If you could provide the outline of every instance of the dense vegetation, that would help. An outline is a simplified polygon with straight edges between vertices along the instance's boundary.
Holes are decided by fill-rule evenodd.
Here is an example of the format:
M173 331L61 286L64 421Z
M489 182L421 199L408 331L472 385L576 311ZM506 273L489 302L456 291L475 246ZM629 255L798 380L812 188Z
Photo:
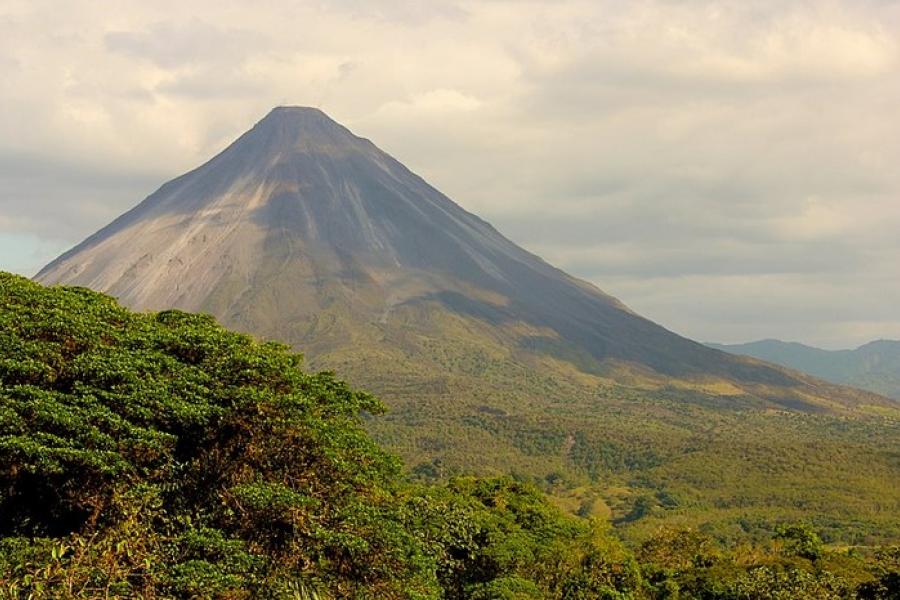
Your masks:
M236 598L516 599L665 598L895 598L900 592L900 548L829 548L808 525L786 523L762 543L725 547L693 528L661 528L629 548L620 541L606 519L568 516L530 483L509 478L481 479L458 477L428 486L405 479L400 463L376 445L362 426L382 409L372 396L352 389L331 374L303 372L300 356L277 344L261 343L223 329L207 317L171 311L154 314L132 314L107 297L79 288L44 288L18 277L0 273L0 598L195 597ZM625 450L601 461L653 461L653 456ZM442 477L421 467L419 480ZM541 447L541 435L521 442ZM585 466L599 460L583 452Z
M663 524L694 527L725 543L769 540L780 523L808 519L828 543L865 546L897 543L900 531L900 409L863 405L851 408L824 404L816 410L786 410L728 386L727 382L665 379L623 365L612 373L584 372L566 361L548 359L521 349L516 338L473 318L450 314L435 305L426 317L406 314L426 308L396 307L392 317L402 324L364 326L348 319L348 307L328 307L309 337L282 335L307 351L307 361L313 368L334 370L356 387L372 391L390 408L384 417L367 421L366 427L380 445L397 454L422 481L439 483L456 474L474 473L483 476L513 475L534 483L569 510L609 518L629 541L637 544Z

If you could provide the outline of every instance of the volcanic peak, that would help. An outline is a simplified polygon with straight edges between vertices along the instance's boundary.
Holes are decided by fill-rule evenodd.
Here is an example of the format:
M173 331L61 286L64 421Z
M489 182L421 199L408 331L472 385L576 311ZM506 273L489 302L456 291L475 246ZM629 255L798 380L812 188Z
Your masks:
M291 153L337 155L345 155L349 153L369 151L373 146L369 141L355 135L317 108L294 106L281 106L273 109L248 132L233 145L254 153L261 152L282 154Z

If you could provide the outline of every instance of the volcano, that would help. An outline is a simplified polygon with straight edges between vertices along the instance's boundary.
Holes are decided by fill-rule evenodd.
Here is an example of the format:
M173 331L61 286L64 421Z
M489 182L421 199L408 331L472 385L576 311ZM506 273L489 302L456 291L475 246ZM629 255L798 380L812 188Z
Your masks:
M560 501L587 514L607 515L627 528L650 529L672 517L682 523L704 524L725 535L752 522L807 518L811 509L840 537L844 524L876 537L893 535L900 499L884 485L900 477L895 452L900 439L900 404L877 395L828 383L796 371L705 347L645 319L600 289L551 266L458 205L366 139L360 138L315 108L278 107L208 163L169 182L125 214L46 266L36 277L42 283L84 286L112 294L130 308L146 310L178 309L207 312L226 325L264 339L286 342L304 353L311 368L333 370L356 386L375 392L390 408L386 416L366 420L371 434L406 460L414 477L438 480L454 473L515 474L553 490L583 490Z
M723 378L740 385L794 386L805 382L781 369L721 353L677 335L640 316L589 283L570 276L513 243L485 221L466 211L365 138L358 137L315 108L279 107L207 164L167 183L139 205L45 267L36 277L39 282L74 284L110 293L131 308L157 310L171 308L210 312L226 324L265 337L282 339L313 352L349 341L358 327L381 329L387 345L392 327L410 327L417 315L427 323L435 309L478 322L487 331L502 332L506 343L519 352L551 354L590 372L630 369L683 378ZM345 331L322 332L322 316L335 310L340 305Z

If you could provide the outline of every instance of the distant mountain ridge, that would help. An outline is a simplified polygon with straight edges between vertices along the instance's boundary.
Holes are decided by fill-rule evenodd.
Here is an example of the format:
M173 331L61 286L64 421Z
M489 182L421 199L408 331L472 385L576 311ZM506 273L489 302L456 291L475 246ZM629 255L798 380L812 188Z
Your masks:
M739 344L725 344L707 343L710 347L735 354L749 356L795 369L834 383L857 387L900 400L900 340L875 340L852 350L826 350L794 342L767 339L754 342Z

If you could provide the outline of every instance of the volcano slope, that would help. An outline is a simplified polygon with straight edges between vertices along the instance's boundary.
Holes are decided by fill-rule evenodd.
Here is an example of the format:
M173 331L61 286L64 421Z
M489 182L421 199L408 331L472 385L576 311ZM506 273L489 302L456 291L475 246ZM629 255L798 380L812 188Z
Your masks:
M831 384L754 359L726 354L685 339L642 317L592 285L565 274L507 239L489 224L466 211L367 140L356 136L315 108L278 107L207 164L167 183L137 206L46 266L35 278L42 283L80 285L115 295L124 305L141 310L179 309L209 312L226 325L261 337L282 340L305 352L311 367L330 370L380 395L392 411L368 424L375 437L404 457L417 478L442 478L459 471L507 472L538 481L575 512L607 516L637 537L662 521L701 526L723 537L764 535L781 519L809 518L831 539L855 542L900 538L899 403L876 395Z

